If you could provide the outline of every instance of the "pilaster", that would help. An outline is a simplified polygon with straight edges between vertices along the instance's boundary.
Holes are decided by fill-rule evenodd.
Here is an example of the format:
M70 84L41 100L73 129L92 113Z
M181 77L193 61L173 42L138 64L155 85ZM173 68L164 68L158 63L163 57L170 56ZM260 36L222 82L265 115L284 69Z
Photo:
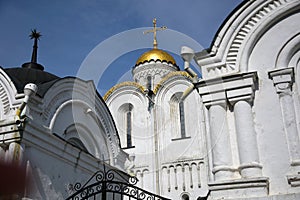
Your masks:
M286 136L290 158L290 163L292 171L287 177L288 181L291 186L300 186L300 180L298 172L300 168L300 141L297 126L295 110L293 95L292 89L294 81L294 68L284 68L280 69L269 71L269 78L273 80L274 87L279 97L284 129Z
M215 79L202 80L196 85L201 96L204 104L208 109L212 151L213 172L215 180L208 184L212 195L216 198L226 197L225 193L233 195L250 191L249 196L259 196L268 194L268 178L262 177L262 165L260 165L257 142L257 136L254 127L254 123L252 111L252 107L254 102L255 92L258 86L257 75L256 71L220 77ZM236 141L230 141L229 136L228 124L235 124ZM232 178L224 173L229 171L241 173L239 177ZM229 118L227 118L226 113L229 109L233 113L234 119L234 123L230 123ZM232 155L238 155L239 161L238 165L232 163ZM238 152L232 152L233 142L236 142ZM228 167L226 172L224 162Z

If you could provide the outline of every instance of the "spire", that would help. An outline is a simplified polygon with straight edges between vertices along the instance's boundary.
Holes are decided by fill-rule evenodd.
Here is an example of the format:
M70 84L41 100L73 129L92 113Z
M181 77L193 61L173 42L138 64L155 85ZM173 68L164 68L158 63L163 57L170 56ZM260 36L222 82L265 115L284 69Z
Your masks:
M42 70L44 70L44 67L40 64L37 63L37 57L38 41L41 36L42 36L39 31L38 33L36 29L32 29L34 30L31 30L31 34L29 35L30 39L34 39L33 52L32 50L31 62L25 63L21 66L24 68L32 68Z
M32 53L31 62L36 63L37 63L37 54L38 44L37 46L39 38L42 36L39 31L38 33L36 30L37 29L33 29L31 32L30 36L29 34L30 39L34 39L33 51Z
M157 49L158 43L157 44L157 39L156 35L157 31L167 30L166 29L168 28L165 26L163 26L159 28L156 27L156 18L154 18L153 21L153 29L149 30L147 30L143 32L144 34L153 33L154 39L153 44L153 48L156 49Z

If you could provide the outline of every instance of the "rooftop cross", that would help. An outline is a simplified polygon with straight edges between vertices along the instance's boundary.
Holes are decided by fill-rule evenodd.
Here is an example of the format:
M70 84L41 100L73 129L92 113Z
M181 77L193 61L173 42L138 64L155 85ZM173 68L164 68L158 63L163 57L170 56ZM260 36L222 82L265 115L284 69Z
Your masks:
M153 48L156 49L157 49L158 43L157 45L157 40L156 35L157 31L159 31L167 29L167 27L165 26L163 26L159 28L156 27L156 18L154 18L153 21L153 29L144 31L143 33L145 34L149 33L153 33L154 35Z

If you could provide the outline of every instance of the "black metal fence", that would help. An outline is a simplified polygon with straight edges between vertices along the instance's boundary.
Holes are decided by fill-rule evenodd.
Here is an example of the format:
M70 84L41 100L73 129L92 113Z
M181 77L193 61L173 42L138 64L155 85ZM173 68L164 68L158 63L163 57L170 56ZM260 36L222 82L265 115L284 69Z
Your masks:
M110 200L120 200L127 199L132 200L136 199L141 200L171 200L160 196L147 191L136 186L138 179L131 176L125 177L118 171L114 169L109 169L111 170L106 171L104 166L104 170L96 172L83 186L81 183L77 183L73 186L74 192L71 196L66 199L69 200L93 199Z

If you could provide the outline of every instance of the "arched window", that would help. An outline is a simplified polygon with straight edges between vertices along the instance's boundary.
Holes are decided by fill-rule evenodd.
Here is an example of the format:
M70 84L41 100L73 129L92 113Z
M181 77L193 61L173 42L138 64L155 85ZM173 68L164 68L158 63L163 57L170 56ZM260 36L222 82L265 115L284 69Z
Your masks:
M151 76L147 76L147 87L146 85L147 89L152 90L152 80Z
M123 104L119 109L119 117L120 115L119 121L120 119L119 127L120 135L122 135L122 143L123 148L131 148L135 146L133 146L132 135L133 117L133 105L129 103L125 103L127 104Z
M185 102L181 101L182 92L178 92L171 97L170 102L170 116L172 124L172 131L176 132L174 133L175 139L186 138L187 138L185 124L185 118L184 103Z
M180 128L181 138L185 138L186 137L185 124L184 108L184 104L181 100L179 103L179 113L180 121L179 119L180 123Z
M126 121L126 134L127 148L132 147L132 106L130 103L128 106L128 110L127 110L125 119Z

